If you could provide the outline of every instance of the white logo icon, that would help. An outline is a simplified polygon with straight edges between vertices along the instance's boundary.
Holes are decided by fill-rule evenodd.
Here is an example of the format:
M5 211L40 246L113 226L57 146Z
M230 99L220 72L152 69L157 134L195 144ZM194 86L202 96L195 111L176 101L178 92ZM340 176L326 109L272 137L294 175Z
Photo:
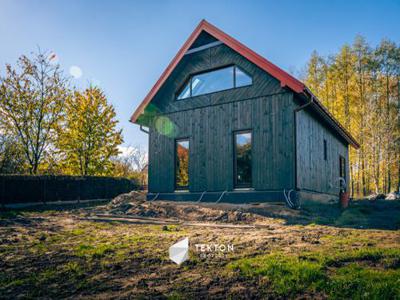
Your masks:
M169 248L169 256L172 261L179 265L185 261L189 258L189 240L190 239L186 238L176 243Z

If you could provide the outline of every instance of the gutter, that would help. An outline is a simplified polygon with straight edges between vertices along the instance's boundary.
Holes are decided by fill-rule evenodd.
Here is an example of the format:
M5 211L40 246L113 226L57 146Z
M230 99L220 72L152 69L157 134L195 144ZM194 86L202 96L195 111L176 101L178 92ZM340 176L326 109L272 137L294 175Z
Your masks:
M141 130L139 131L145 132L143 133L149 134L149 131L143 128L143 125L140 125L139 129Z

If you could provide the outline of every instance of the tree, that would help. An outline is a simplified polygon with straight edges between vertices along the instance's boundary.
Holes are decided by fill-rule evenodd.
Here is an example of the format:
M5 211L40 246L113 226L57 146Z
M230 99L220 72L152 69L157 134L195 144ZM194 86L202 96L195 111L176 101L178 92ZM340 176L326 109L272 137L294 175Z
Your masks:
M49 146L53 143L55 135L55 129L62 116L64 102L68 96L68 91L66 87L67 80L60 68L58 64L53 64L50 59L48 54L39 51L37 54L33 54L31 58L23 55L17 60L17 69L8 64L6 66L6 73L4 77L0 79L0 127L6 128L10 135L14 137L16 142L20 145L28 163L30 174L37 174L40 165L43 161Z
M389 192L391 188L391 170L390 165L391 161L395 155L393 149L395 138L394 136L397 123L392 121L396 120L397 111L391 107L397 105L395 97L396 92L393 86L397 84L396 80L397 71L399 67L399 62L396 58L398 50L395 43L388 40L384 39L377 48L375 52L378 65L379 63L381 85L382 89L382 102L383 116L385 120L384 150L385 162L383 166L382 166L385 172L384 181L384 190Z
M116 128L118 122L115 118L116 114L113 106L109 104L103 92L98 87L90 87L82 92L75 91L72 97L67 99L65 107L65 116L58 130L57 148L59 149L63 167L65 173L69 174L90 175L108 175L112 173L113 165L111 158L118 154L118 150L117 146L122 143L122 136L121 131Z
M373 48L361 36L357 36L352 45L344 45L339 52L324 58L313 52L307 65L306 83L335 116L356 138L360 143L360 150L350 149L350 163L351 187L352 193L365 195L371 191L384 193L392 191L396 181L396 190L400 185L400 47L389 40L382 40L380 44Z
M143 150L139 147L134 147L130 146L125 148L120 155L114 158L113 159L114 168L113 172L113 176L121 177L125 177L131 179L135 181L140 185L145 185L147 182L147 167L146 169L148 163L147 152Z
M9 136L4 134L0 134L0 174L17 174L23 172L25 163L25 159L24 154L20 146L13 138Z

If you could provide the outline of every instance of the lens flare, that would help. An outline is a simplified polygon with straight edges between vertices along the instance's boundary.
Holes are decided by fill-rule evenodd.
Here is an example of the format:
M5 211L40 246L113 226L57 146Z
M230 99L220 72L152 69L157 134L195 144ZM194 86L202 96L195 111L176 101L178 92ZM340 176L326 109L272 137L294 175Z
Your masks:
M155 122L155 127L158 133L159 133L168 137L176 137L178 133L178 131L177 127L169 118L164 116L161 116L157 118Z
M79 79L82 75L82 70L77 66L71 66L69 70L70 75L76 79Z

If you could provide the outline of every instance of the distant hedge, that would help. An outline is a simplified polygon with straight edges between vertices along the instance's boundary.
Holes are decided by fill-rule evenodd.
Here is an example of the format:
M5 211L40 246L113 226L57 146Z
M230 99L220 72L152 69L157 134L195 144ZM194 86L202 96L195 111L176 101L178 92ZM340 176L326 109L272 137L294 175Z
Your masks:
M107 199L112 198L122 193L126 193L139 187L132 181L124 178L104 177L90 176L86 177L76 176L36 176L14 175L0 175L0 203L7 204L37 202L67 201L76 200Z

